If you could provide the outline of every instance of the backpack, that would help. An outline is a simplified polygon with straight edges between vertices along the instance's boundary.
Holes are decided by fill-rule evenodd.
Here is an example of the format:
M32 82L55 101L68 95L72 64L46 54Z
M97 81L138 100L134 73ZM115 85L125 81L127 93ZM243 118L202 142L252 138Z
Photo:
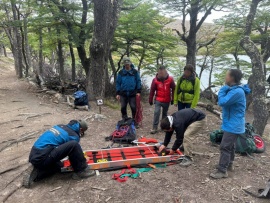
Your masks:
M74 101L74 105L77 106L83 106L88 105L88 96L86 92L82 91L76 91L73 95L75 99Z
M136 132L135 123L133 119L132 118L129 118L118 121L118 122L116 126L116 130L108 137L105 138L106 141L110 140L114 142L115 143L127 144L131 144L133 141L137 139Z
M189 91L184 91L181 89L181 85L184 80L187 80L182 77L184 76L181 76L178 86L178 95L182 92L192 94L194 94L194 89L197 76L195 77L193 78L195 79L189 80L187 81L190 81L192 83L193 89Z
M238 135L238 137L236 143L236 150L234 150L238 153L243 154L248 153L246 154L251 154L257 151L255 150L257 149L254 141L254 138L246 135L247 134L241 134L243 135Z
M238 137L236 143L236 152L242 154L246 153L249 154L257 152L257 148L255 143L253 135L255 135L255 129L250 123L246 123L245 126L245 133L241 135L238 135ZM221 130L216 130L211 133L210 134L210 141L215 144L220 144L222 140L223 135L223 131Z

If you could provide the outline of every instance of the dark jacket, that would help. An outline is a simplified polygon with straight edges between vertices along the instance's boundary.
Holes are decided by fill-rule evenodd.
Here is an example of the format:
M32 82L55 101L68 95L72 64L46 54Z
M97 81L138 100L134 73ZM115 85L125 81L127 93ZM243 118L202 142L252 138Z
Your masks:
M48 130L41 135L34 144L29 157L29 162L35 165L36 165L43 161L54 148L60 145L70 141L74 140L78 142L80 141L80 126L78 122L74 120L67 125L57 125Z
M128 96L135 96L136 94L141 92L141 80L139 72L135 69L133 64L131 64L131 70L127 71L124 66L123 69L119 71L117 78L116 85L116 87L117 95Z
M197 121L203 120L206 116L203 112L197 109L184 109L172 114L173 118L173 127L174 131L166 133L164 141L164 146L167 146L169 143L174 132L175 130L176 134L176 140L173 145L172 150L176 151L182 144L183 143L184 135L185 132L188 127L188 126Z
M157 76L153 79L151 86L149 98L149 103L153 103L153 99L154 95L157 97L154 99L162 103L168 103L174 100L174 96L175 84L173 77L169 76L169 75L163 80L160 79L157 74Z

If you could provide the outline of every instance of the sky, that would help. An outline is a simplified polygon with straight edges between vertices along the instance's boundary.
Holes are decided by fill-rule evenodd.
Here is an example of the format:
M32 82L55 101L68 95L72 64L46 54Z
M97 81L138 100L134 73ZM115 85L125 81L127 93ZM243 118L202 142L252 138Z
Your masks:
M212 11L212 13L207 17L208 18L204 21L208 23L212 23L215 21L213 20L219 19L228 14L229 13L218 11ZM203 14L199 15L199 19L203 16L201 15Z

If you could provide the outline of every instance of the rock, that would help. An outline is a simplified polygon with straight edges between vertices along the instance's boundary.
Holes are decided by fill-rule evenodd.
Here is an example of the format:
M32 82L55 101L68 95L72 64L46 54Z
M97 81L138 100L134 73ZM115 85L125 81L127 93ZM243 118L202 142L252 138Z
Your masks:
M100 114L94 114L94 117L93 115L94 120L100 121L100 122L108 118L104 115Z

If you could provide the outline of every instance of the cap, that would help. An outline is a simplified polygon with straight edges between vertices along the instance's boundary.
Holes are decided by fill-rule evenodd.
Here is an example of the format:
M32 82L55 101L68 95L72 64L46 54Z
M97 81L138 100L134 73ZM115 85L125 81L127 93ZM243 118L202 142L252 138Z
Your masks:
M131 61L129 57L125 57L123 60L123 63L124 65L131 64Z

